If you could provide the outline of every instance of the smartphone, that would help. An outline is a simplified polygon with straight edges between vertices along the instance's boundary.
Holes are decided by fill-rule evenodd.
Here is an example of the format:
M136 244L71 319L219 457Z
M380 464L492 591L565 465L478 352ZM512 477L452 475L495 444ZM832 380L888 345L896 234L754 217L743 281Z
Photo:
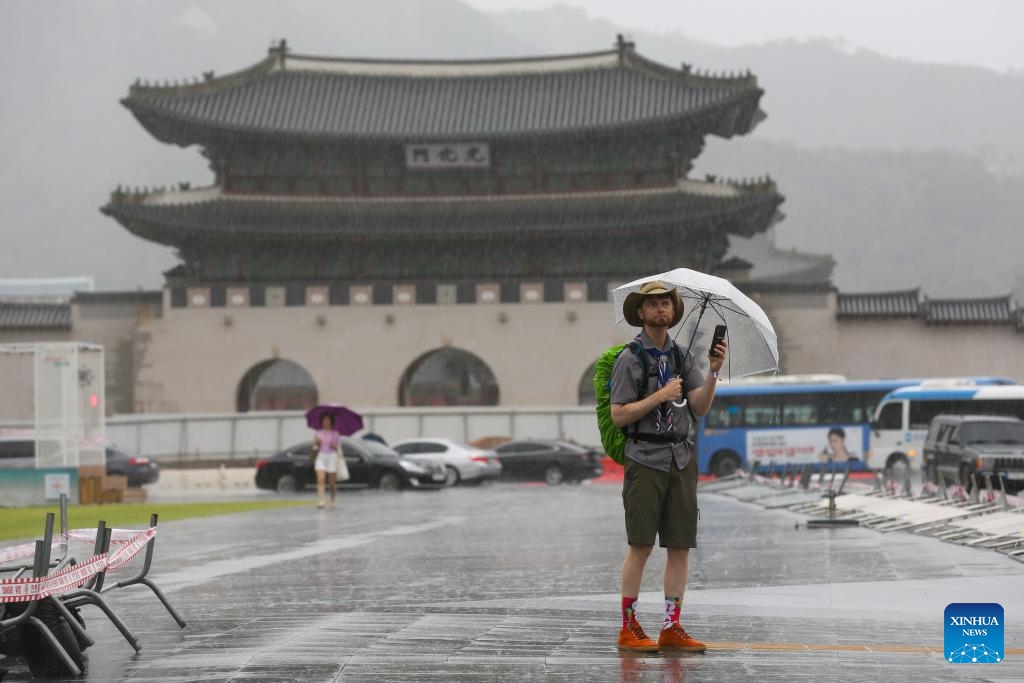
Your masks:
M717 357L718 354L715 352L715 348L725 339L727 331L727 326L723 324L720 324L716 326L708 353L709 357Z

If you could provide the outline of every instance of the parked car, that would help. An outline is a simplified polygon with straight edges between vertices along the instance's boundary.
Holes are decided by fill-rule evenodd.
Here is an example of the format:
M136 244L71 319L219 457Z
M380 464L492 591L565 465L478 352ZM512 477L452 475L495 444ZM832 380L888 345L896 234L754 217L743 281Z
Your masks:
M106 474L111 475L123 475L127 477L127 486L136 487L156 482L159 477L159 467L155 461L148 457L132 456L114 448L105 448ZM0 443L0 469L29 469L35 467L35 444L34 440L18 439L2 439Z
M552 486L564 483L578 483L584 480L602 475L601 455L595 451L562 441L538 439L527 439L507 442L495 448L502 465L502 478L519 481L543 481Z
M453 486L463 482L471 482L476 483L500 477L502 469L498 456L494 451L476 448L466 443L448 439L428 439L403 440L393 445L394 449L404 457L414 460L425 458L441 461L445 465L447 476L447 485Z
M1024 486L1024 421L1018 418L986 415L937 415L930 424L923 450L923 464L926 474L936 483L939 476L958 477L968 487L982 483L984 474L1003 476L1008 490L1017 490Z
M108 475L126 475L128 487L137 487L147 484L155 483L159 478L159 467L153 459L142 456L133 456L112 448L106 448L106 471Z
M350 476L349 480L338 485L345 486L359 486L392 490L404 488L441 488L445 486L446 472L443 464L426 459L414 461L402 457L392 449L378 442L343 437L341 445ZM312 447L311 442L304 442L257 462L255 481L258 488L287 492L297 491L309 486L315 486L316 480L313 464L310 458Z
M26 469L34 467L35 459L35 443L30 440L5 438L0 440L0 469Z

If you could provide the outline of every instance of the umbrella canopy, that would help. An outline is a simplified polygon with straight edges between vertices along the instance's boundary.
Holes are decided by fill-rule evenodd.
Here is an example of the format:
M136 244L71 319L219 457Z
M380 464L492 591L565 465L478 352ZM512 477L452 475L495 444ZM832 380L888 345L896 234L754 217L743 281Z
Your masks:
M319 430L321 426L321 421L324 415L332 415L334 422L334 430L345 436L351 435L363 428L363 420L361 415L340 404L321 404L306 412L307 425L312 429Z
M645 283L658 281L677 288L685 308L682 320L674 330L673 337L692 353L702 371L707 372L709 368L708 350L716 324L727 324L728 356L721 373L731 379L762 373L778 371L777 335L767 316L759 306L726 279L683 268L667 272L644 277L616 288L613 292L616 322L624 321L622 306L629 293L638 291Z

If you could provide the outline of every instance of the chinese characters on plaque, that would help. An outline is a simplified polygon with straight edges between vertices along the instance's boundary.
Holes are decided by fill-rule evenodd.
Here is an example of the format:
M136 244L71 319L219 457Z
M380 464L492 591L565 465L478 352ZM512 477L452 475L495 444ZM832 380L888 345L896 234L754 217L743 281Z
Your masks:
M488 168L490 162L488 145L483 143L456 143L452 144L405 144L406 167L411 170L422 169L468 168Z

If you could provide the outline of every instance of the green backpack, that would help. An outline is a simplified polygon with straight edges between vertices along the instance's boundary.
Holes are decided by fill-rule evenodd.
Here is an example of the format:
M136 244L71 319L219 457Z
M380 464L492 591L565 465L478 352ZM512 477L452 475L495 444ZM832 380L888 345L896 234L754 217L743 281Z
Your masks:
M646 394L647 384L646 380L649 370L648 355L638 341L634 340L628 344L612 346L603 352L596 361L593 382L595 391L597 420L603 448L605 452L612 460L621 465L625 463L625 445L629 438L627 427L617 427L612 420L610 395L612 370L618 356L628 348L637 358L641 367L641 379L637 388L637 400L643 399ZM672 351L677 368L683 368L683 356L678 346L673 341Z

